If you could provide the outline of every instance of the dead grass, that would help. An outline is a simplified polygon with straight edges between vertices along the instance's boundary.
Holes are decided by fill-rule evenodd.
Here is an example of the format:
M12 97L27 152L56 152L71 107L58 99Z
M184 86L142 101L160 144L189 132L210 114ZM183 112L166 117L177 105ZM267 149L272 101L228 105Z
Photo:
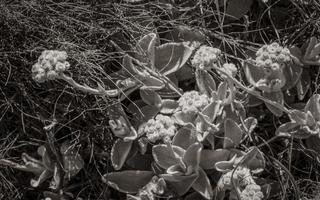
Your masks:
M70 191L76 196L80 196L85 199L99 199L120 198L118 194L106 188L101 181L101 175L111 169L108 156L113 139L107 127L107 108L111 100L106 100L76 91L61 82L50 82L43 84L37 84L31 78L30 68L44 49L55 49L68 51L72 65L72 76L78 81L94 87L97 82L105 86L113 87L109 74L120 67L121 57L110 41L114 42L124 50L129 51L140 36L156 28L163 40L170 39L170 31L175 27L181 25L200 30L206 34L206 43L219 47L233 58L237 57L242 58L246 57L246 52L270 41L276 41L287 45L294 44L300 45L312 35L320 36L320 3L315 0L304 1L294 0L272 1L269 7L255 1L246 20L219 23L219 15L212 1L176 1L172 4L167 1L153 1L149 3L128 4L121 1L90 1L79 0L75 1L39 0L6 0L0 2L0 147L0 158L18 159L23 151L32 154L38 145L48 143L43 127L55 119L58 123L54 132L57 143L70 139L75 145L81 145L81 153L86 161L85 169L71 182ZM319 188L317 182L319 165L298 143L296 147L284 146L282 142L277 141L263 148L264 152L280 162L286 167L291 166L290 173L296 180L303 195L309 198L314 187ZM28 181L21 181L17 172L6 168L0 168L0 199L24 199L28 198L39 199L42 188L35 190L30 187ZM286 174L269 159L270 170L264 176L283 182L282 199L291 199L295 192ZM275 127L264 117L259 123L267 127L268 133L260 135L259 142L270 140ZM304 160L291 161L292 152L290 148L297 149L298 154L303 156ZM312 90L318 91L318 82ZM310 177L306 181L304 177Z

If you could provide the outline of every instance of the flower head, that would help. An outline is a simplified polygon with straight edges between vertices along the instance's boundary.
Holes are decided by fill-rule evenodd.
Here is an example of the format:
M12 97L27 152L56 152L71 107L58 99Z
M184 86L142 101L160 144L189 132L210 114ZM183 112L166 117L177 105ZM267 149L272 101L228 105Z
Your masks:
M180 98L178 101L179 105L179 109L180 108L182 112L187 113L192 113L197 112L209 104L210 100L208 96L204 94L199 94L199 92L195 91L188 91L190 92L185 92Z
M250 184L245 187L245 188L241 193L240 198L241 196L241 200L259 200L263 199L264 196L262 192L261 191L261 187L259 185L255 184Z
M159 114L154 118L156 119L151 119L145 124L140 128L139 132L146 133L146 135L149 141L154 142L158 141L159 140L167 141L169 140L170 142L171 138L175 135L176 128L173 121L170 117L163 115Z
M67 57L67 53L65 51L51 50L44 50L38 59L38 62L33 65L32 68L32 76L35 81L40 82L44 82L48 80L53 80L59 77L60 74L67 70L70 66L69 62L66 61Z
M233 187L232 180L234 180L237 184L237 185L241 187L245 187L247 185L255 183L251 174L250 169L247 168L242 166L238 166L235 170L229 171L221 176L219 182L218 181L218 186L219 188L227 190L228 189L232 189Z
M232 63L224 63L222 69L223 71L227 73L233 77L235 77L237 73L237 69L236 66ZM224 77L224 75L221 76Z
M219 49L207 46L201 46L196 52L191 62L193 66L197 68L197 69L201 69L201 70L210 68L210 66L216 62L218 60L221 53L221 50Z

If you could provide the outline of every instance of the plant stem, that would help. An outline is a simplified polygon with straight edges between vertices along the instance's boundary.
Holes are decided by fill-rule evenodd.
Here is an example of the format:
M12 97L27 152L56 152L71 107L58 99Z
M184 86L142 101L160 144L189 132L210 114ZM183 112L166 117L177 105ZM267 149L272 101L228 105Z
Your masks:
M85 85L82 85L76 82L73 78L66 75L62 73L59 77L61 79L65 81L70 84L70 85L83 92L96 95L104 95L110 97L117 97L120 93L121 92L117 89L110 90L106 90L103 88L95 89Z
M214 65L212 65L213 68L218 71L224 74L225 75L231 80L240 88L250 94L265 102L266 103L270 104L275 107L281 110L287 114L291 114L291 111L284 106L280 104L277 102L269 100L260 95L257 91L251 90L242 84L231 75L226 72L218 67Z

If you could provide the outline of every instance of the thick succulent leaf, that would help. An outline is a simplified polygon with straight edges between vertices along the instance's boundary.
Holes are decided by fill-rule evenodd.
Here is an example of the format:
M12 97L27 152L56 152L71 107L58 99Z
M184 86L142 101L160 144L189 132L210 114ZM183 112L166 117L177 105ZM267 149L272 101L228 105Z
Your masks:
M214 169L217 162L224 161L228 160L230 155L230 151L225 149L209 150L205 149L207 150L202 150L201 154L200 165L203 169Z
M146 153L149 141L148 140L146 137L142 137L138 140L138 144L139 150L142 155Z
M197 115L195 114L197 113L185 113L181 111L177 112L173 115L174 119L175 120L177 124L183 125L192 124L195 120Z
M301 77L297 83L296 86L297 91L299 100L303 100L305 96L309 90L311 83L311 78L309 72L309 70L308 69L304 69L301 75Z
M179 158L182 158L185 153L185 150L180 147L176 146L172 146L172 148L174 152L174 154L173 154L171 149L167 146L169 145L154 145L152 149L152 154L155 161L158 165L164 169L166 169L173 165L177 164Z
M199 175L195 182L193 183L192 188L199 193L204 197L207 199L211 199L213 198L213 194L212 187L210 183L210 181L205 172L201 167L199 170Z
M297 64L301 66L302 65L301 61L302 57L302 53L300 49L301 48L299 48L295 46L291 47L289 49L292 56L292 58L295 64Z
M295 122L287 122L289 123L285 123L279 126L276 131L275 134L279 136L285 136L289 137L291 136L293 132L297 131L299 127L299 126L300 125Z
M159 94L158 95L155 91L147 89L141 89L140 92L140 96L141 98L146 104L159 107L161 106L161 102L162 100Z
M258 85L256 83L260 80L265 77L263 70L260 69L255 65L251 62L249 61L247 61L243 63L244 68L246 77L248 82L254 86Z
M309 58L310 58L311 53L313 49L317 43L317 41L316 37L311 37L309 41L308 45L304 52L304 57L308 59Z
M153 33L151 33L144 36L144 37L139 40L136 46L136 48L138 55L137 54L138 59L144 62L150 62L151 66L153 66L155 54L155 47L158 41L157 34ZM146 59L147 58L149 59Z
M291 110L291 114L290 112L289 116L291 120L292 121L297 123L298 124L302 125L307 123L307 113L299 110Z
M150 171L137 171L129 170L127 171L116 172L105 174L103 177L103 181L109 185L111 187L121 192L126 193L136 193L149 182L152 178L154 174Z
M212 123L216 118L216 117L220 115L223 109L223 107L221 103L221 101L213 101L205 107L202 111L201 113L206 116L208 117L208 121Z
M262 96L269 100L276 102L282 105L284 104L284 99L282 91L278 91L280 92L273 92L267 93L269 92L264 92L263 91ZM283 112L283 111L279 109L268 103L266 103L267 108L271 111L274 115L279 117L282 116Z
M182 168L180 164L175 164L177 165L173 165L169 167L166 171L168 174L175 175L175 176L180 175L180 176L184 175L185 171L186 170Z
M246 129L248 134L251 134L256 127L258 123L257 119L254 117L248 117L248 118L244 120L244 125L246 128L244 129Z
M51 160L50 156L46 147L42 145L43 146L39 146L37 150L38 155L41 156L42 164L48 169L53 170L54 166Z
M0 165L6 166L23 171L27 172L31 172L35 174L36 175L40 175L45 168L43 168L45 167L41 164L34 163L36 164L32 166L21 165L12 161L5 159L0 159ZM24 155L23 153L22 156Z
M32 187L37 187L49 178L52 177L53 173L52 171L45 169L47 170L45 170L35 179L31 179L30 183Z
M215 165L215 169L220 172L227 172L233 169L234 168L234 164L236 160L236 157L238 156L234 155L230 160L217 162Z
M78 151L74 148L70 148L67 144L68 143L63 143L61 147L60 148L60 152L61 152L64 169L66 172L66 176L68 177L72 177L76 175L84 166L84 161Z
M196 142L197 142L196 133L192 132L193 131L188 128L181 127L175 135L172 142L173 145L178 146L184 149L188 149L188 147Z
M255 95L248 94L248 95L247 99L248 98L246 106L249 107L255 107L260 105L264 102L262 100L254 96ZM253 90L255 90L254 88Z
M241 102L234 100L232 106L231 104L227 105L224 106L222 117L222 120L224 120L224 118L229 118L238 123L242 122L241 121L240 119L245 119L246 117L246 111L244 107Z
M178 108L179 104L177 101L170 99L165 99L163 100L162 101L161 108L160 112L164 114L173 114L176 110Z
M138 152L131 156L127 156L129 157L126 162L126 165L130 167L131 167L131 169L147 171L151 170L151 163L153 162L153 158L151 154L145 154L143 155Z
M57 163L55 163L54 168L53 177L50 183L50 184L49 188L53 190L57 190L60 186L61 180L61 176L60 169L58 167Z
M141 80L143 84L143 87L142 85L141 89L158 90L159 90L165 87L164 82L159 79L152 76L147 76L149 77L145 77L144 80Z
M215 90L216 92L216 85L215 81L212 76L207 72L209 71L200 70L196 70L195 74L197 86L198 86L200 93L207 94L209 97Z
M126 142L121 139L117 139L113 146L112 145L111 156L111 160L113 167L117 170L121 169L127 158L132 146L132 141L130 141Z
M286 81L285 86L281 89L284 90L288 90L294 87L300 78L303 70L303 68L297 64L293 63L292 64L285 66L284 70L283 71L284 75L286 79Z
M193 183L194 183L198 176L198 174L193 174L186 176L175 175L169 174L161 174L160 177L164 178L169 185L169 188L172 188L177 194L181 196L185 194L191 187Z
M310 111L313 117L316 121L320 121L320 95L318 94L314 94L308 101L305 107L305 111L307 112Z
M175 26L171 32L168 34L170 34L169 38L171 38L176 42L191 42L198 41L196 42L203 43L205 40L205 36L201 31L192 29L190 27L184 26Z
M181 68L186 62L188 60L192 53L192 49L186 46L182 43L168 43L160 46L156 48L155 64L155 68L159 70L163 75L168 75L175 72Z
M202 148L202 144L201 144L197 142L197 143L192 144L186 151L186 152L183 157L183 161L185 164L187 168L187 172L185 173L190 174L194 172L195 172L196 174L199 168L200 161Z
M224 125L224 132L225 130L224 137L223 148L226 149L234 148L234 147L239 145L242 138L242 131L238 124L232 120L228 118L225 122Z
M226 101L227 96L228 84L225 80L224 82L220 83L217 90L217 100Z
M266 164L264 156L262 152L256 147L252 147L244 156L242 160L241 158L241 163L243 163L254 173L258 173L264 170Z
M134 76L140 73L139 71L133 63L133 58L126 54L123 59L122 66L125 73L131 75L129 76Z
M239 19L245 15L250 9L251 6L253 2L253 0L229 0L228 3L226 11L226 15L229 16L230 16L234 19Z
M140 109L141 113L142 120L143 122L147 122L148 120L153 118L159 113L160 109L160 107L148 105L145 106Z
M198 192L194 192L192 193L187 195L184 199L185 200L204 200L207 198L205 198L200 194ZM213 199L217 200L214 198L213 198Z

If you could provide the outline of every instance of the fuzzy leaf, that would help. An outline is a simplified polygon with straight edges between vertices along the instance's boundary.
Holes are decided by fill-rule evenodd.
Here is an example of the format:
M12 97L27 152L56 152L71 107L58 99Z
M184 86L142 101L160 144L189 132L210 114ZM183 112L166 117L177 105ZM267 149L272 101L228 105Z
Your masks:
M172 146L174 153L174 155L172 152L170 148L166 145L154 145L152 149L152 154L155 161L158 165L164 169L166 169L173 165L177 164L179 158L182 158L185 153L185 150L180 147L176 146Z
M265 76L263 70L260 69L255 65L249 61L247 61L243 63L244 68L246 77L248 82L254 86L256 86L258 81L262 79Z
M308 101L305 107L305 112L310 111L313 117L316 121L320 121L320 95L318 94L314 94Z
M201 154L200 165L203 169L214 169L216 163L222 161L226 161L228 158L229 160L230 152L231 151L224 149L219 149L215 150L202 150Z
M301 77L297 83L296 87L298 95L299 100L303 100L305 96L309 90L311 83L311 78L309 72L309 70L308 69L304 69L301 75Z
M192 132L190 129L182 127L178 131L175 135L172 142L173 145L178 146L184 149L188 149L188 147L196 142L197 142L196 136L195 134L197 133Z
M141 80L143 84L143 87L142 85L141 89L158 90L159 90L165 87L164 82L159 79L152 76L148 76L147 78L146 76L144 80Z
M158 41L157 35L155 33L151 33L144 36L144 37L139 40L136 46L136 48L138 55L137 54L138 59L144 62L148 63L150 62L152 67L154 66L155 48L156 45ZM146 59L147 58L149 59Z
M194 183L198 176L197 174L193 174L185 176L168 174L160 174L160 177L164 178L169 184L169 188L172 188L177 194L181 196L185 194L191 187L193 183Z
M215 81L211 75L206 71L202 70L196 70L195 74L197 86L198 86L200 92L209 96L215 91L216 91L216 85Z
M226 11L226 15L229 16L230 16L236 19L240 19L242 17L249 11L251 6L253 2L253 0L229 0L228 3Z
M109 185L111 187L121 192L126 193L136 193L149 182L152 178L154 174L150 171L139 171L127 170L129 171L114 172L106 174L103 177L103 181Z
M161 106L161 102L162 100L159 94L158 95L155 91L147 89L142 89L141 88L140 93L141 98L146 104L159 107Z
M133 58L126 54L123 59L122 66L124 69L124 71L125 73L131 75L129 76L134 76L140 73L139 71L133 63Z
M187 173L189 174L193 172L197 172L199 168L199 165L201 156L202 146L199 142L192 144L186 151L186 152L183 157L183 161L185 164L187 168Z
M178 108L179 104L177 101L169 99L165 99L163 100L162 101L161 108L160 112L164 114L173 114L176 109Z
M168 43L160 46L156 48L155 64L155 68L160 71L163 75L168 75L173 73L180 69L186 62L188 60L192 53L192 49L186 46L182 43Z
M130 141L126 142L121 139L117 139L113 146L112 145L111 156L111 160L113 167L117 170L121 169L126 160L129 153L131 149L132 145L132 141Z
M77 150L75 149L70 148L67 144L68 143L63 143L61 147L60 146L60 150L62 157L64 169L66 170L66 176L68 177L72 177L76 175L84 166L84 162L81 156Z
M176 122L177 123L181 125L192 124L195 120L197 115L195 114L197 113L185 113L181 111L177 112L173 115L173 116Z
M285 76L286 80L285 86L281 89L284 90L288 90L294 87L300 78L303 70L303 68L297 64L291 63L293 64L285 66L283 72Z
M265 159L262 152L256 147L252 147L245 155L243 159L242 158L241 163L243 163L251 170L255 173L258 173L264 170L266 163L265 164Z
M224 124L224 129L225 133L224 137L223 148L226 149L234 148L234 147L239 145L242 138L242 131L237 123L232 120L228 118L226 120Z
M310 137L310 133L306 132L307 131L300 130L300 127L298 123L294 122L283 123L280 127L279 126L275 133L276 135L289 137L293 136L295 138L300 139L304 139Z
M302 53L300 49L301 48L295 47L297 46L293 46L289 48L290 52L292 56L292 58L295 64L297 64L301 66L302 65L303 65L301 62L302 57Z
M229 160L217 162L215 165L215 169L220 172L226 172L232 170L234 168L234 164L236 159L236 155L234 156Z
M217 100L226 101L227 96L228 84L225 80L224 82L220 83L217 90Z
M248 117L248 118L244 120L244 124L248 132L248 134L251 134L256 127L258 123L256 118L252 117Z
M213 194L212 187L210 183L210 181L203 169L200 168L199 171L199 175L195 182L193 183L192 188L199 193L204 197L207 199L211 199L213 198Z
M276 102L282 105L284 104L284 99L282 91L278 91L280 92L270 92L272 93L264 92L263 91L262 96L269 100ZM270 104L266 103L267 108L276 116L278 117L282 116L283 112L283 111L277 108Z
M147 122L148 120L153 118L159 113L160 109L159 107L155 106L145 105L147 106L145 106L141 108L142 120L143 122Z
M202 111L202 114L208 117L208 121L211 122L213 122L216 118L216 117L220 115L223 109L223 106L220 101L213 101L205 107Z

